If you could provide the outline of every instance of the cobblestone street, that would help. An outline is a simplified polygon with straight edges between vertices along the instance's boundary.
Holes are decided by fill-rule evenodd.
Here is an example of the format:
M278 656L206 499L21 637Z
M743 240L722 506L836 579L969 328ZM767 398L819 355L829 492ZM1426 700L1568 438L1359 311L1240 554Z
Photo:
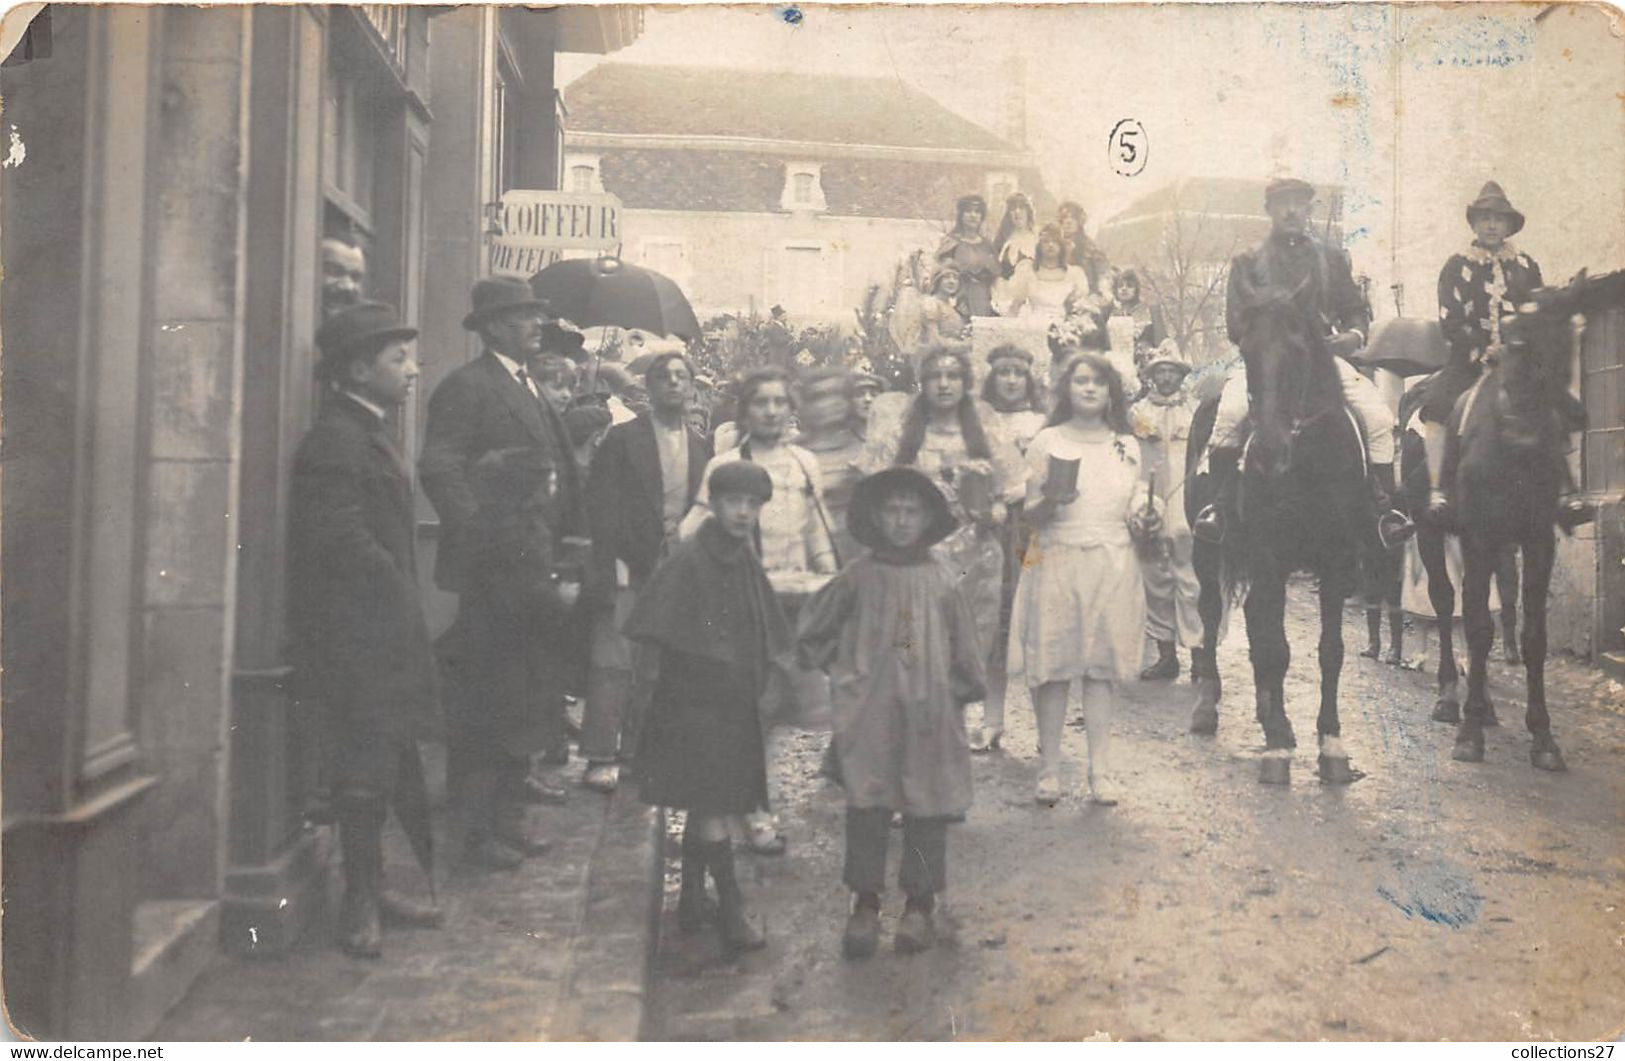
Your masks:
M1288 628L1297 651L1287 697L1300 740L1290 789L1262 788L1244 634L1234 627L1219 656L1226 687L1217 740L1187 735L1190 684L1133 684L1115 730L1125 798L1117 808L1097 808L1075 793L1050 810L1031 803L1037 753L1026 695L1012 696L1005 753L975 759L976 801L966 824L950 829L947 939L937 950L909 959L889 948L902 900L889 891L881 953L864 963L843 961L838 946L848 898L840 883L843 807L838 789L812 779L825 737L800 734L785 770L787 856L747 859L746 882L769 926L767 950L724 963L711 937L683 937L675 928L675 862L668 862L668 899L649 1034L657 1038L776 1039L1581 1039L1618 1036L1625 983L1624 721L1620 690L1597 671L1561 658L1548 665L1548 696L1570 773L1554 776L1531 769L1522 717L1522 673L1493 658L1491 691L1504 726L1490 731L1485 764L1451 761L1452 727L1431 722L1432 672L1398 669L1355 655L1365 636L1358 612L1350 609L1342 696L1344 740L1364 778L1349 788L1326 788L1314 776L1313 602L1301 582L1292 591ZM1083 733L1068 729L1069 793L1082 786Z

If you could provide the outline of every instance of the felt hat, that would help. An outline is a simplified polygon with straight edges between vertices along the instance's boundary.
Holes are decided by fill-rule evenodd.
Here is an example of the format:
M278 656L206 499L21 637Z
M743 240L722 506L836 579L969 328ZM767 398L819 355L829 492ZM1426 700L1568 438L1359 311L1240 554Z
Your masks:
M474 331L493 318L515 310L533 310L550 314L549 304L535 296L530 284L524 280L510 277L487 277L476 282L471 291L472 310L463 319L463 328Z
M1483 186L1478 196L1466 209L1466 216L1469 226L1473 224L1475 216L1482 213L1497 213L1512 219L1508 235L1514 235L1524 227L1525 221L1524 215L1513 207L1499 184L1494 181L1488 181Z
M946 539L958 526L945 497L929 477L912 467L890 467L861 480L855 485L847 516L847 527L854 539L870 549L885 548L888 544L878 525L878 508L884 498L896 492L906 490L923 498L927 506L928 524L917 546L930 547Z
M929 277L926 292L930 294L936 291L940 282L950 273L958 279L962 276L961 271L955 266L951 264L944 264L934 268Z
M722 495L743 494L759 498L764 504L772 499L773 487L771 478L761 466L747 461L735 460L718 465L710 474L707 486L710 497L714 499Z
M1292 196L1314 197L1315 188L1307 182L1297 178L1283 176L1272 180L1266 185L1264 197L1266 205L1277 198Z
M330 379L350 358L377 351L387 342L416 338L418 330L405 325L400 321L395 307L387 303L367 301L352 305L330 316L316 333L315 340L322 355L316 369L318 376Z

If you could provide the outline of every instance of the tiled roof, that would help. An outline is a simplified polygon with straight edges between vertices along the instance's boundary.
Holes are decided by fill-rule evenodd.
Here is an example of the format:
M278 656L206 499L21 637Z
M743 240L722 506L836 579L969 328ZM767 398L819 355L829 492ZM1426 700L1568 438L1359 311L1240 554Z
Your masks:
M899 147L1018 152L1022 149L952 111L896 78L872 78L697 67L614 64L598 65L564 89L569 130L668 136L721 136L817 143L838 143Z
M1180 227L1178 240L1184 252L1197 261L1224 262L1238 252L1255 246L1270 234L1271 223L1263 204L1266 180L1219 178L1190 178L1171 183L1141 198L1100 226L1097 240L1111 261L1117 264L1147 266L1163 260L1165 240L1173 236L1176 222ZM1343 243L1343 191L1336 185L1318 186L1311 227L1315 235L1337 246Z
M739 152L715 149L613 149L600 152L600 177L604 190L617 196L627 208L698 211L779 212L788 161L819 161L828 215L925 219L951 223L955 200L964 193L984 190L989 167L953 162L848 158L819 158L814 154L791 158L753 152ZM1024 190L1033 196L1041 217L1051 213L1054 205L1034 168L1015 171Z

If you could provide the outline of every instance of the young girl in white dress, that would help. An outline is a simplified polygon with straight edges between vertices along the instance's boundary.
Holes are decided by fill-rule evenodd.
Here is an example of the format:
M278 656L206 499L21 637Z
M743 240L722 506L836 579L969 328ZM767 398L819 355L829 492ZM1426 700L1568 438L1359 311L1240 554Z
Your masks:
M1119 793L1110 775L1109 752L1116 683L1132 679L1138 667L1145 619L1144 589L1133 540L1155 534L1160 516L1146 513L1146 491L1141 483L1139 444L1128 425L1122 381L1110 362L1096 353L1078 353L1058 374L1049 425L1035 436L1027 451L1026 520L1038 530L1025 558L1013 606L1008 652L1009 675L1024 674L1033 692L1041 763L1034 799L1049 806L1060 799L1061 745L1068 693L1072 681L1081 680L1091 795L1097 804L1115 805ZM1050 458L1080 461L1076 485L1066 490L1050 482Z

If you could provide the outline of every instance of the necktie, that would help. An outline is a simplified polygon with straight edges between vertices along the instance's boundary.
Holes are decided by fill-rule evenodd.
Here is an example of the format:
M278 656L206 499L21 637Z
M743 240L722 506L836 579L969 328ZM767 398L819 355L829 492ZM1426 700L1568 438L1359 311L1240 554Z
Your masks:
M516 379L529 391L533 398L540 398L540 395L530 376L525 368L519 367L515 374Z

